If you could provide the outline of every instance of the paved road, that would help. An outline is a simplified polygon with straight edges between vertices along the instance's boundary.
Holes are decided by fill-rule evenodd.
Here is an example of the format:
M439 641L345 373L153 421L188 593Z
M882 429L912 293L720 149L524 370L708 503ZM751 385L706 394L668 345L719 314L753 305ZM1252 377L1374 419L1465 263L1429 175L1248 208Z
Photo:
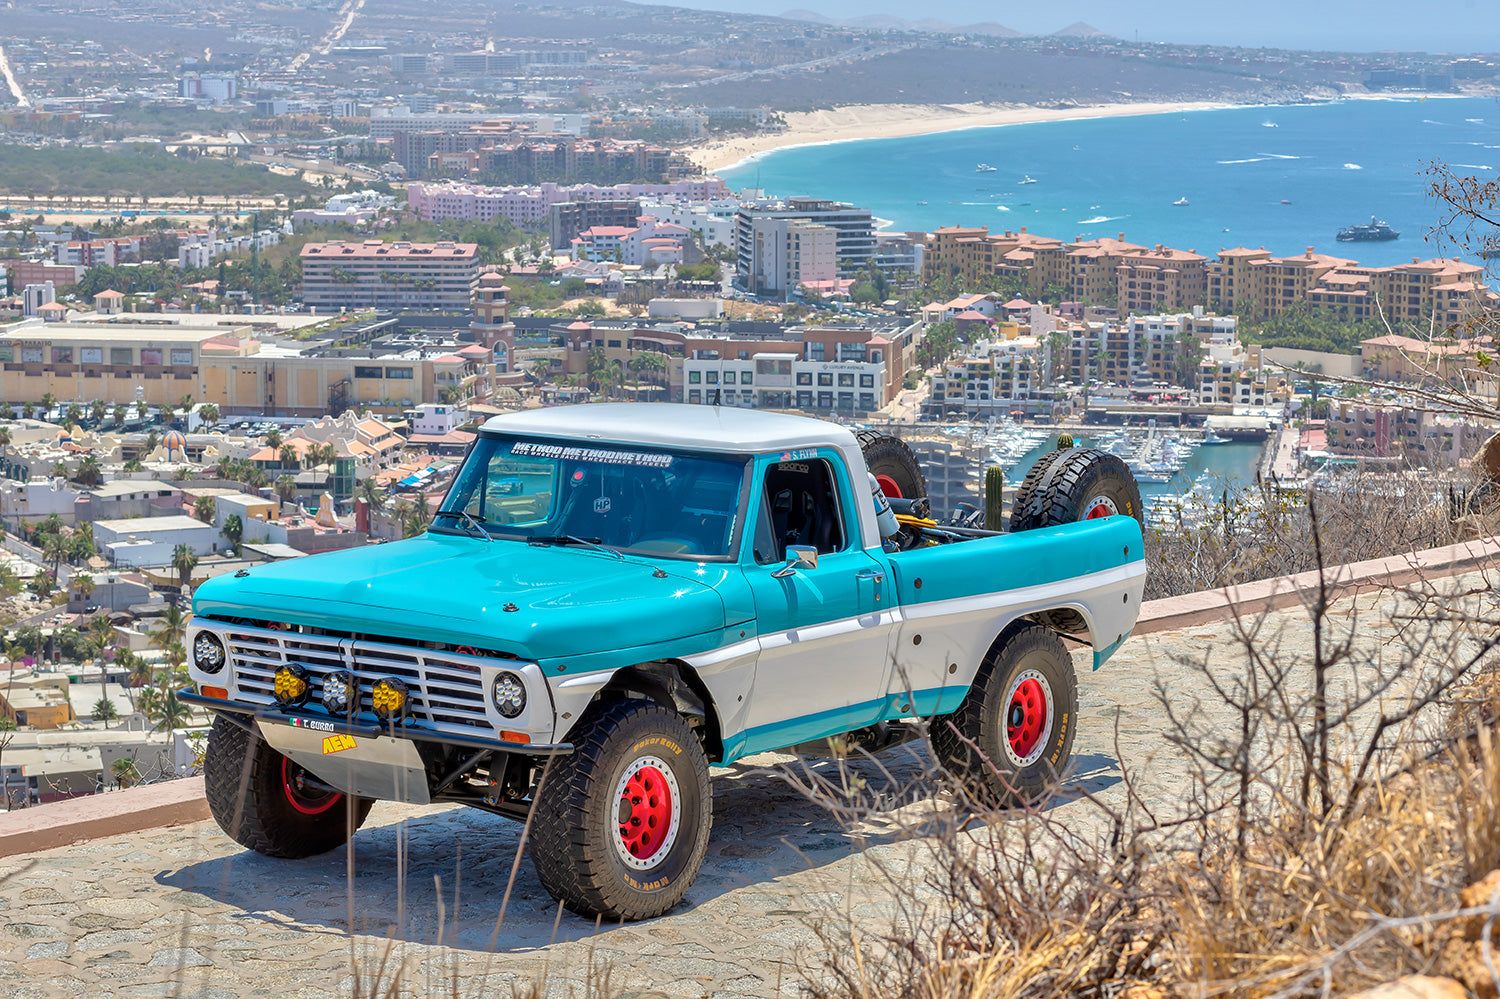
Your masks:
M352 881L346 878L347 850L299 862L274 861L240 850L211 823L161 830L0 861L0 992L9 996L145 997L274 995L286 999L351 993L351 953L362 970L364 996L382 959L404 969L405 995L512 996L512 988L545 975L547 995L560 995L607 967L609 995L632 991L680 996L773 997L798 995L798 963L818 961L819 947L808 923L822 915L845 915L873 929L888 923L895 911L871 861L922 859L921 842L900 839L898 815L877 816L858 827L865 844L857 850L839 824L764 767L777 757L761 757L716 775L714 833L706 866L683 906L654 922L603 928L559 910L539 885L528 860L521 863L503 926L495 925L518 843L519 825L470 809L421 810L382 803L356 839ZM1209 658L1221 678L1247 659L1227 624L1134 638L1096 675L1082 656L1077 785L1117 800L1122 796L1121 757L1150 801L1166 807L1189 787L1187 770L1168 748L1154 681L1166 676L1179 709L1206 695L1207 683L1179 662ZM1340 620L1391 662L1392 628L1378 596L1340 604ZM1256 641L1284 662L1306 654L1310 633L1303 614L1288 611L1267 618ZM925 757L900 746L881 758L899 781L920 781ZM1098 819L1076 799L1056 805L1054 814L1080 826ZM859 770L875 787L885 778L867 762ZM1206 706L1204 720L1211 727L1224 713Z

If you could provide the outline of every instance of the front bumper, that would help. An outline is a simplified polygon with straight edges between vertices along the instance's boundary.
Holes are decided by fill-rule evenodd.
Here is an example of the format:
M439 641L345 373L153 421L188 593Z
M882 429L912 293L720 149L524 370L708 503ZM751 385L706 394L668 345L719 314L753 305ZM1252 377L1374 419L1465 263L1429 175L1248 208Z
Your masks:
M309 730L328 735L346 735L358 738L398 738L415 742L535 756L568 755L574 750L571 743L538 744L517 742L437 731L410 722L384 725L351 719L337 719L320 712L290 710L258 704L203 696L191 688L185 688L176 695L182 702L224 715L246 728L254 728L251 719Z

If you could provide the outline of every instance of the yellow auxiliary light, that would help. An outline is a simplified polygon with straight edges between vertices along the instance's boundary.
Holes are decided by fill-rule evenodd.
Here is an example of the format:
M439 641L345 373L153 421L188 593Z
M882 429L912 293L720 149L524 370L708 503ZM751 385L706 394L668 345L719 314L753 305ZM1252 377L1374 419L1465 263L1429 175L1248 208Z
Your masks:
M286 707L298 706L305 702L310 691L307 671L302 666L295 664L289 664L278 669L274 678L274 696L279 705Z
M372 709L377 716L383 719L399 718L404 715L409 704L408 687L400 679L386 678L378 681L373 685L371 692Z

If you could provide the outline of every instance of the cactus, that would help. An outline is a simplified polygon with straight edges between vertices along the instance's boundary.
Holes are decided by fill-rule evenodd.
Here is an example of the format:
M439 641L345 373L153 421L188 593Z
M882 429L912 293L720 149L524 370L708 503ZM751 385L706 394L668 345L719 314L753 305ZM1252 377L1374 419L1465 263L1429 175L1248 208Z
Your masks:
M986 469L984 493L985 525L986 530L998 531L1002 530L1003 510L1004 470L998 466L990 466Z

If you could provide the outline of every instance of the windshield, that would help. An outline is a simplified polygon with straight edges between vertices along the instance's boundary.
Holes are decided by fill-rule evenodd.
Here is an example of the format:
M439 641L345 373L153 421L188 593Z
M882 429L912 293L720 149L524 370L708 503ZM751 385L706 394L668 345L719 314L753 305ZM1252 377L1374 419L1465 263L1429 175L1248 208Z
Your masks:
M433 522L432 530L447 534L486 534L491 538L553 544L598 545L624 552L698 560L731 558L737 533L745 460L664 451L635 445L600 444L595 446L485 435L476 442Z

